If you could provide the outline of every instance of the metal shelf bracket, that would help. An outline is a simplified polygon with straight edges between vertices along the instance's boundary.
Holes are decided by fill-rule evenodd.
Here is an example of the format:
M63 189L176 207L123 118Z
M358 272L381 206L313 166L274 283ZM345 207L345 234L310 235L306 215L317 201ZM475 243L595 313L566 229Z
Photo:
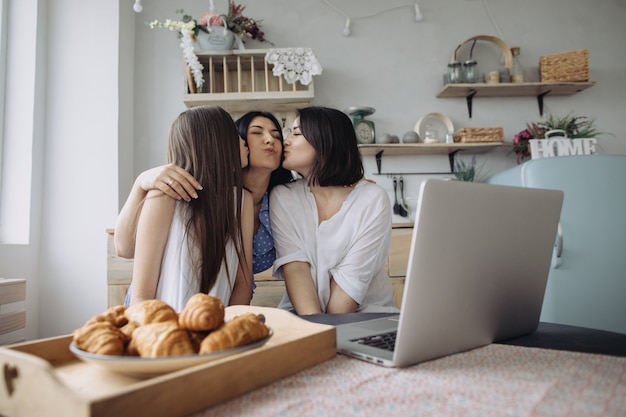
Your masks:
M537 94L537 98L539 111L540 116L543 116L544 104L544 96L545 96L551 92L553 90L548 90L538 95Z
M467 106L468 110L468 114L470 119L472 118L472 109L473 97L477 94L477 90L473 89L471 89L469 94L466 97Z

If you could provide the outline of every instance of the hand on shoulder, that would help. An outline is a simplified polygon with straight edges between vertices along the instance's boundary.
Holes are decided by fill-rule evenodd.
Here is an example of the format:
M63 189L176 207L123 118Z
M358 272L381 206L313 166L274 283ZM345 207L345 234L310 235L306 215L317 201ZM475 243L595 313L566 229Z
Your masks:
M159 190L164 194L177 200L191 201L192 198L198 198L197 191L203 188L194 177L182 168L173 164L169 164L160 166L142 172L137 179L137 184L143 191Z

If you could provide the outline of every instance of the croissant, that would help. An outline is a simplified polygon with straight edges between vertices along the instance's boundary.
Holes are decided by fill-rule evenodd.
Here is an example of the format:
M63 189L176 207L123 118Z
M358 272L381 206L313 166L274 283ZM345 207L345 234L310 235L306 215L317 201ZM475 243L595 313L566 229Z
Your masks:
M84 351L96 354L109 355L123 355L125 346L128 339L120 330L108 321L94 321L78 329L73 332L73 339L77 347Z
M109 322L118 328L123 326L128 323L128 320L124 313L127 307L122 305L117 305L110 308L103 313L95 316L85 323L90 324L93 322L100 322L104 321Z
M172 307L164 301L156 299L149 299L130 306L126 309L124 314L129 321L139 326L157 322L176 321L178 320L178 315Z
M130 340L134 331L137 327L139 327L136 323L132 322L127 322L127 323L118 329Z
M187 355L195 354L189 335L187 331L178 327L177 323L172 321L166 321L144 325L137 328L133 333L132 343L141 357L157 357Z
M179 316L179 323L180 327L193 331L210 331L215 329L221 325L224 321L225 312L223 302L219 298L203 293L197 293L190 298L181 312Z
M201 343L204 339L209 333L210 332L204 332L188 331L190 338L195 353L199 352Z
M233 318L209 334L202 342L200 346L200 354L219 351L245 345L259 340L269 335L269 328L262 322L258 316L252 313L246 313Z

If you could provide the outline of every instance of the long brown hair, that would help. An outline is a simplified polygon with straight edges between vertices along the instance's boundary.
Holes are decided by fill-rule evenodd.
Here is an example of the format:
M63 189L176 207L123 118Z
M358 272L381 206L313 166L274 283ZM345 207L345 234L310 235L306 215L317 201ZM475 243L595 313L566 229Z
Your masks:
M168 147L168 161L185 169L199 181L203 188L198 194L198 198L183 206L184 223L188 238L186 244L195 245L199 248L200 259L194 260L194 267L200 271L200 291L206 293L215 285L222 263L226 264L226 245L230 240L235 245L240 265L244 266L245 258L242 246L241 215L243 182L238 133L232 118L226 111L219 107L202 106L193 108L181 113L171 126ZM233 282L227 269L229 282Z

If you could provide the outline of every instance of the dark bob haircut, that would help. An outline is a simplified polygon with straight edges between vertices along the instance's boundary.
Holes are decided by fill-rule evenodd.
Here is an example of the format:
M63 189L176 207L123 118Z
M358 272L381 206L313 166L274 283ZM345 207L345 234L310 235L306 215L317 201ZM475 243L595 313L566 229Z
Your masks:
M309 181L309 183L321 186L348 186L354 184L364 177L364 170L353 124L349 117L341 111L327 107L314 106L298 109L300 132L316 151L316 156Z

